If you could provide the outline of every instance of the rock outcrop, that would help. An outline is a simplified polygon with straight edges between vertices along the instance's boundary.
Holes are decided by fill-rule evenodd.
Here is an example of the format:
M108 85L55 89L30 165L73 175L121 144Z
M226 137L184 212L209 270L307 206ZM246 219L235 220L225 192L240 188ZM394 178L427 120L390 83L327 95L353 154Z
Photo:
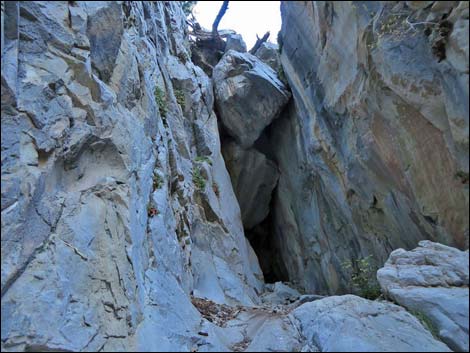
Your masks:
M440 338L454 351L469 351L469 252L460 250L428 241L421 241L418 248L411 251L406 251L402 249L398 249L392 252L384 267L377 272L377 277L384 293L396 302L410 310L426 317L435 329Z
M260 48L256 51L255 56L268 65L276 72L280 71L281 66L279 52L279 47L275 43L265 42L261 44Z
M35 2L1 1L1 162L1 351L322 351L341 350L446 351L450 348L431 334L428 324L417 319L421 313L438 329L437 335L453 350L468 349L468 253L447 246L468 247L468 2L395 3L289 2L282 3L281 60L274 45L265 44L253 55L246 53L241 38L228 30L217 48L210 41L191 43L181 2ZM394 248L412 249L423 239L438 240L446 245L425 242L415 251L396 250L378 276L386 296L417 314L384 300L371 301L352 295L326 297L322 294L346 292L350 286L341 262L371 254L381 265ZM272 283L266 285L260 264ZM434 23L426 29L419 21Z
M295 301L286 305L264 306L253 308L239 307L235 310L206 301L198 301L196 305L206 318L218 325L207 324L201 332L209 336L217 336L220 340L218 349L224 350L254 352L275 351L300 351L304 352L331 351L385 351L392 352L399 351L449 352L450 350L446 345L436 339L426 329L421 322L401 307L387 302L371 301L352 295L323 298L310 298L310 302ZM279 298L292 298L295 291L277 283Z
M436 340L430 333L426 331L421 323L404 309L396 305L385 302L374 302L351 295L335 296L305 304L294 310L291 315L297 320L301 332L311 346L318 347L321 352L369 351L374 352L441 351L450 351L446 345Z
M270 128L271 150L280 173L272 210L276 242L290 280L299 283L309 292L326 293L341 293L347 291L347 277L341 265L344 261L372 255L378 267L384 263L392 250L399 248L412 249L424 238L464 249L468 248L469 206L468 162L469 158L468 59L468 2L455 2L441 9L437 4L417 10L409 7L403 2L372 2L351 4L343 2L282 2L281 11L283 22L280 36L281 60L293 97L288 109Z
M2 2L2 191L2 305L2 350L194 350L202 318L191 303L190 293L222 303L253 305L258 303L263 279L256 257L244 235L239 209L220 150L217 119L213 111L212 82L202 70L191 63L184 14L177 2Z
M214 69L213 75L216 106L219 116L227 132L244 148L250 148L260 136L262 132L281 112L290 97L290 93L271 68L254 56L248 53L241 53L231 50L225 54Z
M241 35L239 34L228 35L226 41L225 52L227 52L230 50L238 51L243 53L247 51L247 48L245 43Z

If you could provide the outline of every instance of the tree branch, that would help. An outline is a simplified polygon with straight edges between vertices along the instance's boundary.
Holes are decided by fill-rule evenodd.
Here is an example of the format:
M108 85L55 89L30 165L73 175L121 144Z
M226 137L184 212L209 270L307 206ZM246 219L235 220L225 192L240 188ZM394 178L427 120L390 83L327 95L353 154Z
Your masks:
M218 37L218 26L221 20L228 8L229 1L223 1L223 3L212 26L212 33L213 37Z
M256 52L260 47L262 43L266 42L270 35L270 31L266 32L262 38L259 38L257 35L257 40L255 44L252 49L250 49L249 53L253 54L257 53Z

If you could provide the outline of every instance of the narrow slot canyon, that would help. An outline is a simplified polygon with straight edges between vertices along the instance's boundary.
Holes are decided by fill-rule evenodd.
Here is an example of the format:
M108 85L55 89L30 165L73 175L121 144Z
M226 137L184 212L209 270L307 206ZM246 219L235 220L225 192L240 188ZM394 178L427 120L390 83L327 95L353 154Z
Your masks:
M469 1L374 1L364 2L314 1L249 2L239 1L1 1L1 143L2 147L1 196L1 351L83 351L188 352L469 351L469 72ZM278 26L254 32L253 27L267 20Z
M244 232L256 255L266 283L289 282L289 277L280 252L280 243L276 241L274 230L275 224L273 216L279 174L277 165L271 152L269 134L270 126L267 127L260 137L254 144L251 152L244 152L240 149L234 147L234 141L226 132L223 127L219 127L222 150L235 193L241 210ZM259 217L252 217L254 213L258 212L262 209Z
M264 276L265 283L289 282L289 277L282 258L282 255L279 250L280 243L279 245L274 237L274 222L271 209L269 214L262 222L251 229L245 229L245 235L248 239L256 254Z

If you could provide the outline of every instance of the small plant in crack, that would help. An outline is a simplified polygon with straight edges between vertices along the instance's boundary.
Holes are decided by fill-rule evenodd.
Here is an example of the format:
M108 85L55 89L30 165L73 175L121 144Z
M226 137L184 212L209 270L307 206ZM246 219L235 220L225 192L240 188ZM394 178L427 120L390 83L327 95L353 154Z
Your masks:
M417 318L426 329L432 334L434 338L439 339L439 331L437 328L433 323L426 315L421 312L413 310L409 310L410 313Z
M155 173L153 176L153 190L159 189L163 186L164 180L159 174Z
M288 83L283 67L280 65L277 72L277 75L280 81L284 83L286 86Z
M345 261L342 265L343 270L350 275L349 280L353 291L364 298L373 300L378 298L381 294L380 287L376 279L377 267L372 264L372 256L370 255L366 257L355 259L351 261Z
M213 163L211 158L207 156L198 156L195 158L195 162L199 163L203 163L205 162L212 166Z
M206 185L206 181L204 177L202 176L200 168L193 168L193 172L192 173L194 185L199 189L204 189Z
M159 87L157 86L154 93L156 102L159 108L160 116L165 117L167 113L168 109L166 95L164 91Z
M185 96L183 91L181 90L175 90L174 92L176 99L177 102L180 106L183 111L185 110Z

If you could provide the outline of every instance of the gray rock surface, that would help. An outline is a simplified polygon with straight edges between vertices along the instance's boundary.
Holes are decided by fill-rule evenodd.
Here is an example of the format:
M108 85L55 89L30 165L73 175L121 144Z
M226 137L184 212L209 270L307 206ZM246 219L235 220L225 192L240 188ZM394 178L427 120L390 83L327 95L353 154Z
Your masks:
M281 65L278 45L270 42L265 42L261 44L260 48L256 51L255 56L268 65L277 73L280 69Z
M248 51L245 43L241 35L239 34L232 34L227 36L226 41L225 52L232 50L244 53L244 52Z
M268 214L272 192L277 183L279 175L276 165L264 155L253 148L245 150L234 142L225 142L222 150L227 168L231 176L232 184L240 206L243 224L246 229L251 229L265 219Z
M358 351L371 352L432 351L436 352L443 351L450 351L446 345L434 338L423 326L419 321L404 309L396 305L385 302L370 301L353 295L335 296L307 303L294 310L291 315L297 320L299 329L310 344L317 347L323 352L337 352Z
M201 327L201 316L191 303L190 293L223 303L254 305L259 301L263 277L254 253L244 236L239 207L221 154L217 120L213 110L212 82L201 69L190 63L185 18L178 2L2 2L2 117L1 132L2 154L2 225L1 270L2 350L67 350L71 351L122 350L190 350L197 346L195 339Z
M446 352L451 351L445 344L437 340L426 329L419 320L402 308L392 303L372 301L351 295L318 299L305 303L294 303L289 305L273 304L254 307L231 307L217 305L213 302L200 300L195 305L204 317L208 319L201 332L205 337L201 343L201 351L209 351L216 347L221 351L292 351L326 352L331 351L343 352L352 351L399 351L418 352L423 351ZM205 342L213 336L217 337L215 345L207 346ZM277 284L286 292L292 292L293 290Z
M409 251L398 249L392 252L384 267L378 271L377 277L384 293L399 304L426 317L431 322L440 338L451 348L456 351L469 351L469 252L460 250L428 241L421 241L416 249Z
M412 249L422 240L427 239L463 249L468 248L469 210L468 166L469 155L468 134L468 36L464 30L468 24L468 3L462 2L450 8L449 19L453 24L452 32L446 32L446 22L430 26L429 37L424 25L411 26L405 21L408 17L411 22L425 21L432 13L431 6L415 11L401 3L375 2L347 4L343 2L282 2L281 61L293 95L289 110L270 127L271 151L281 173L272 209L276 241L291 282L296 281L309 292L321 294L343 293L348 290L348 277L341 265L345 261L372 255L374 263L380 268L392 250L399 248ZM439 43L441 33L449 35ZM441 60L443 48L447 58Z
M262 301L266 303L283 304L289 304L298 300L303 296L296 290L281 282L277 282L271 285L266 285L267 289L265 293L261 297ZM306 298L301 298L304 300Z
M278 117L291 95L285 86L278 78L276 74L271 68L249 53L241 53L230 50L225 54L214 69L213 76L216 107L221 120L228 133L244 148L250 148L259 137L265 127Z
M373 302L353 296L325 298L317 294L344 290L348 286L340 262L371 253L379 263L396 247L410 248L425 237L464 247L468 236L468 94L468 5L459 2L447 8L435 3L416 11L417 20L448 12L454 29L433 28L427 40L417 28L395 38L377 28L396 11L412 11L403 4L374 4L364 13L357 4L288 2L282 5L284 18L282 60L295 100L279 119L291 95L272 68L251 54L229 50L217 65L223 51L210 50L199 58L190 49L186 19L179 2L1 2L1 182L1 351L221 351L448 350L410 314L391 303ZM455 313L468 294L468 269L460 271L446 254L442 266L420 272L413 268L408 279L425 278L412 285L394 287L393 275L384 276L405 306L420 305L442 328L439 335L453 347L460 348L465 315L441 316L446 309ZM251 224L278 247L263 252L276 255L276 267L287 267L289 279L304 295L282 283L266 286L256 253L245 237L244 228ZM218 131L227 132L238 142L223 145ZM378 39L375 48L368 48L370 38ZM429 299L428 288L440 302ZM445 247L444 253L461 254Z

